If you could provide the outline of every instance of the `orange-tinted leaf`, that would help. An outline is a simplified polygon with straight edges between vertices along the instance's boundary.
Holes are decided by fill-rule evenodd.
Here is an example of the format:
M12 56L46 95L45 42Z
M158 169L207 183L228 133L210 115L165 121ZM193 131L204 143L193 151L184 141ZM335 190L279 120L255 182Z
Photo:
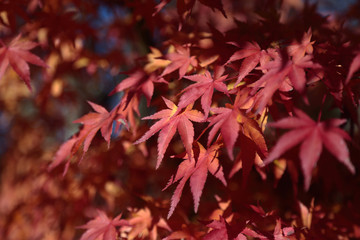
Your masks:
M136 211L131 211L131 216L128 221L129 223L132 227L130 232L127 237L129 238L127 239L136 239L136 237L140 237L144 238L147 237L152 240L154 240L158 239L157 229L160 227L169 231L171 231L171 230L164 218L157 216L152 216L152 213L149 208L145 207L144 209L140 209Z
M312 31L310 27L309 30L305 33L304 34L301 43L295 42L291 43L289 47L288 45L288 52L290 56L292 56L293 59L299 59L305 56L305 54L312 54L313 52L313 47L314 41L311 41L312 33Z

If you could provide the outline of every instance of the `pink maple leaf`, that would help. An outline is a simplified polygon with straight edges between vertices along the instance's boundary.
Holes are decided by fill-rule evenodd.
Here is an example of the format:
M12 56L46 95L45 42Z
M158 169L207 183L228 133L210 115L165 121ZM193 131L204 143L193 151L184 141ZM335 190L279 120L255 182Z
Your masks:
M232 159L234 158L233 153L233 148L237 139L239 132L240 126L237 119L239 112L237 108L220 107L222 108L211 108L215 115L209 118L210 124L209 126L213 126L209 133L208 140L208 146L214 138L216 133L220 130L222 136L230 158Z
M248 239L247 236L255 239L266 239L266 237L262 235L247 227L246 228L246 224L237 224L232 226L228 224L226 220L221 216L220 215L220 220L214 220L209 224L206 226L213 229L209 232L209 233L205 235L204 240L216 240L220 239L227 240L244 240Z
M48 170L50 171L68 159L75 154L83 144L83 155L87 152L93 139L98 131L100 130L101 134L108 144L109 147L111 135L113 128L113 123L115 120L117 129L122 124L127 127L128 125L122 113L128 114L133 112L128 107L128 111L121 112L124 104L120 104L115 107L110 113L103 107L92 102L88 101L89 105L95 110L95 112L91 112L74 121L74 123L82 123L83 127L78 133L72 136L69 140L62 144L56 153L53 159L53 162L49 165ZM63 172L64 176L67 171L69 164L69 160Z
M30 83L30 71L29 66L27 62L43 67L47 67L44 61L37 56L28 51L37 46L39 44L29 41L20 41L21 35L19 35L11 41L7 47L0 40L0 43L4 46L0 48L0 79L2 78L9 64L25 83L30 90L32 90Z
M183 108L195 102L199 98L201 97L201 104L205 114L206 119L209 113L212 101L212 97L215 89L228 95L227 85L223 83L226 79L227 75L222 76L224 69L223 67L217 67L214 74L214 79L211 75L209 71L207 71L202 75L197 74L190 76L185 76L185 78L190 80L196 82L196 83L189 86L182 90L182 95L179 102L179 108Z
M322 68L319 64L313 63L311 55L307 55L301 58L291 60L289 59L285 59L279 55L274 59L275 60L266 64L261 68L267 71L260 79L251 85L253 88L250 94L254 95L260 90L257 97L258 101L258 107L257 112L262 112L274 94L277 90L290 91L294 87L300 94L304 94L306 83L307 82L305 69L314 68Z
M117 109L121 106L119 105L116 107L110 112L109 112L103 107L89 101L88 102L95 111L96 112L91 112L78 119L72 122L76 123L80 123L84 124L85 128L88 129L84 135L79 138L84 139L84 152L87 151L96 133L100 128L101 134L106 141L110 144L110 139L113 127L113 120L120 120L126 124L126 123L122 115L118 113Z
M170 185L180 180L180 181L176 188L171 200L171 206L168 214L168 218L172 215L177 205L180 200L184 186L188 179L190 179L190 186L194 201L194 211L197 212L199 206L200 200L202 193L207 177L207 173L210 172L214 176L220 180L225 186L227 185L222 168L219 164L219 161L217 157L220 145L214 145L207 149L206 149L198 142L199 150L199 154L197 162L191 161L187 154L185 157L183 162L179 165L176 175L170 179L167 185L163 190L167 189Z
M350 65L349 71L347 77L345 81L345 82L347 85L352 77L353 77L354 73L360 69L360 52L357 52L357 54L353 59Z
M186 73L190 65L191 66L196 67L198 63L195 57L196 56L190 56L190 48L188 47L184 47L179 45L175 45L175 51L174 53L170 53L166 55L166 58L172 62L166 67L161 75L162 76L164 76L178 69L179 73L179 79L181 79Z
M172 102L166 98L162 98L169 109L162 110L150 116L142 118L145 119L161 119L153 125L151 127L141 138L137 140L134 144L138 144L145 141L159 131L158 144L158 155L156 167L157 168L160 166L166 150L171 140L175 134L177 129L179 133L185 148L188 154L191 155L191 152L194 135L194 130L193 125L191 121L200 122L204 120L204 115L200 112L196 110L192 110L193 104L187 106L185 110L181 112L178 111L178 107Z
M84 225L78 227L78 228L87 229L85 233L81 236L80 240L94 240L99 238L99 236L103 240L112 240L117 239L117 232L116 227L121 226L129 226L129 225L128 221L121 219L120 221L121 215L121 214L116 217L117 218L112 219L108 218L105 212L101 211L102 210L97 210L98 215L95 219L91 220Z
M263 164L267 164L279 157L288 150L301 143L300 150L300 159L305 181L304 186L305 190L308 190L311 180L311 176L312 170L315 166L321 154L323 146L342 163L349 169L351 173L355 174L355 169L349 158L349 152L344 139L350 140L350 138L346 132L338 127L347 120L341 119L331 119L323 122L318 121L316 122L300 110L294 108L295 116L285 118L273 123L267 124L272 127L287 129L293 129L281 136Z
M237 86L244 78L246 76L260 63L261 67L262 66L271 59L269 55L266 51L261 49L259 45L255 42L249 43L251 42L246 42L241 48L241 50L236 51L230 58L227 62L231 62L236 61L241 59L245 59L241 63L237 80L233 86ZM237 44L234 45L239 47L241 47Z
M166 83L165 79L159 78L158 78L153 74L148 75L144 70L140 69L137 70L129 74L129 77L125 78L108 94L111 95L125 90L129 90L131 92L127 95L129 99L130 97L136 93L141 93L146 97L148 105L150 104L150 101L153 95L154 89L154 83L158 83L161 82Z

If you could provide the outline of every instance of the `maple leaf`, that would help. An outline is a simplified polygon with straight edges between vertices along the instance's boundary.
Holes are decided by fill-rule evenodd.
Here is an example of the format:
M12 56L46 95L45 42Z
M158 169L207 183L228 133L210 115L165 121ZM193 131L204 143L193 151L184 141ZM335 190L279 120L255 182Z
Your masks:
M238 93L234 103L234 107L235 106L242 110L239 115L237 119L241 127L240 142L240 151L229 174L230 179L238 170L243 169L243 180L242 184L244 188L246 185L247 179L255 162L256 169L263 179L265 179L266 175L260 167L263 165L262 159L264 159L267 155L268 151L262 129L259 125L259 123L246 114L241 113L247 109L250 102L248 102L248 89L244 89ZM259 120L263 125L263 120L259 119ZM263 114L265 115L265 111Z
M277 128L294 129L281 136L263 164L267 164L279 157L288 150L301 143L300 152L300 156L301 164L304 176L304 187L307 191L310 185L312 169L314 168L321 154L323 146L342 163L349 169L351 173L355 174L355 169L349 158L349 152L344 139L350 140L350 138L346 132L339 128L339 126L347 121L344 119L332 119L321 122L320 121L316 122L300 110L294 108L295 117L289 117L279 120L278 122L270 123L269 126Z
M247 184L247 180L255 163L256 170L261 174L264 179L263 173L262 173L260 168L263 164L262 158L263 160L264 156L261 150L262 148L252 139L242 134L241 133L239 137L240 141L240 151L236 158L229 174L229 178L231 178L242 168L242 185L243 189ZM263 136L261 141L261 142L265 142ZM262 149L267 149L266 147ZM259 136L262 136L260 133Z
M311 41L312 33L312 31L310 27L306 33L304 33L301 43L295 42L291 43L287 48L289 55L292 56L292 59L295 60L299 59L305 56L305 54L312 54L313 52L313 45L315 42L316 41Z
M131 240L132 239L136 238L138 236L145 237L149 237L149 239L154 240L158 239L158 236L157 231L158 227L171 231L171 229L168 225L164 218L160 217L153 217L149 208L145 207L144 209L141 209L137 211L132 211L132 215L128 221L132 228L130 232L127 237Z
M133 95L130 99L127 95L126 93L123 97L122 102L118 108L117 112L118 118L114 119L116 120L116 124L114 132L117 133L119 129L122 125L124 125L133 132L133 135L136 135L137 131L137 123L135 115L140 116L139 107L139 98L137 95Z
M116 129L118 129L122 124L126 126L128 125L123 113L132 115L132 111L128 107L128 111L121 111L124 105L120 103L110 112L101 106L94 103L88 101L89 105L95 110L95 112L91 112L78 119L73 122L76 123L82 123L83 127L78 133L72 136L69 140L62 144L56 153L51 164L49 165L48 170L50 171L68 159L77 152L81 145L83 145L83 155L89 150L90 145L98 130L100 129L102 137L107 141L109 148L111 135L113 128L113 122L116 121ZM69 160L65 167L63 174L64 176L66 174L69 164Z
M100 129L102 136L108 144L109 147L110 143L110 139L112 131L113 125L113 120L120 120L121 122L126 124L122 115L118 114L117 110L120 106L120 104L116 107L110 112L109 112L103 107L89 101L88 102L95 112L91 112L78 119L72 122L77 123L83 123L87 131L79 138L84 141L84 152L88 152L87 151L90 145L98 130Z
M236 51L229 59L227 62L228 63L242 59L244 59L241 64L239 71L239 74L237 80L233 86L237 86L243 79L246 76L260 63L262 67L266 62L270 61L270 57L266 51L261 49L259 45L255 42L249 43L251 42L246 42L243 47L242 45L240 50ZM236 46L240 47L238 44L230 43Z
M238 109L234 108L226 107L226 108L223 107L219 108L211 108L211 110L215 115L209 118L210 123L209 126L213 126L209 133L208 140L208 147L214 138L216 133L220 130L224 142L229 156L232 160L234 158L233 153L233 148L237 139L239 132L240 127L237 120L237 117L239 113Z
M155 74L151 74L149 75L142 69L138 69L130 73L129 77L126 78L121 81L109 94L110 96L118 92L125 91L123 90L129 89L130 93L127 96L127 98L131 98L134 94L139 92L143 93L147 100L148 106L149 106L154 90L154 83L163 82L167 83L164 79L160 78L158 78Z
M353 77L354 73L360 69L360 52L357 52L357 54L353 59L350 65L350 66L347 77L346 78L345 82L347 85L352 77Z
M121 219L120 221L121 215L121 214L116 217L113 219L108 218L105 212L101 211L102 210L97 210L97 217L84 225L78 227L78 228L87 229L85 233L81 236L80 240L95 240L99 238L99 236L103 240L113 240L117 238L117 234L116 227L119 226L129 226L129 225L128 221Z
M151 53L147 54L147 58L148 62L144 67L144 71L149 74L155 71L160 68L164 68L170 64L172 62L170 61L165 59L161 59L162 55L163 56L161 52L157 48L151 47L150 46Z
M220 239L229 239L228 234L228 224L225 219L221 216L220 217L220 221L216 220L213 221L209 224L206 226L213 229L204 237L205 240ZM239 239L241 239L240 237Z
M207 177L207 173L210 172L214 176L220 180L226 187L227 184L223 172L222 168L219 164L219 161L217 157L220 145L212 145L210 148L206 149L199 143L197 143L199 148L199 154L197 162L191 161L187 154L185 157L183 162L179 165L176 175L171 177L167 185L163 190L167 189L170 185L180 180L180 181L176 188L171 200L171 206L168 215L168 219L172 215L177 205L180 200L184 186L188 179L190 179L190 186L194 201L194 211L197 212L199 206L200 200L202 193Z
M77 136L75 135L74 135L67 141L62 144L59 148L55 154L51 163L48 167L48 171L51 171L58 166L63 162L67 160L72 153L72 149L73 149L78 140ZM69 164L69 160L64 168L63 175L65 175L68 169Z
M256 122L247 117L237 106L233 106L229 104L226 104L226 107L215 108L211 108L214 115L209 118L210 123L209 126L213 126L209 133L208 140L208 146L214 138L216 133L220 130L221 135L225 144L230 159L234 159L233 153L233 149L236 141L239 135L240 128L245 136L250 139L255 143L257 151L262 155L266 155L267 150L264 138L263 138L261 130Z
M10 42L8 46L5 46L1 40L0 43L4 46L0 48L0 79L2 78L9 64L13 69L20 77L25 83L30 90L32 90L30 83L30 71L29 66L27 62L43 67L47 67L44 61L37 56L28 51L37 46L39 44L29 41L20 41L21 35L19 35Z
M322 67L319 64L312 62L312 55L307 55L301 58L295 59L285 59L279 55L273 61L269 62L262 67L262 69L267 71L261 78L251 85L253 88L250 94L253 95L258 92L259 89L262 88L257 98L259 102L257 112L262 112L265 107L270 101L272 97L277 90L284 91L290 91L294 87L299 93L303 95L305 90L306 84L306 74L305 69L310 68L318 69Z
M247 236L250 237L255 238L266 239L264 235L259 234L253 230L247 227L246 228L246 224L238 224L231 226L229 225L225 219L221 216L220 215L220 220L213 220L211 223L206 226L213 229L202 239L207 240L216 240L220 239L229 240L244 240L248 239Z
M201 104L205 114L206 119L209 113L212 101L212 97L215 89L228 95L228 92L226 84L222 83L228 79L226 79L227 75L221 76L224 71L223 66L222 69L218 71L219 67L215 69L214 78L213 78L208 70L203 75L199 75L185 76L185 78L190 80L196 82L196 83L189 86L182 90L182 95L179 102L179 108L183 108L195 102L199 98L201 97Z
M192 145L194 136L194 130L193 125L191 121L198 122L202 122L204 119L204 115L200 112L196 110L192 110L193 105L189 105L185 110L180 113L177 106L169 100L163 97L165 103L169 109L162 110L150 116L142 118L145 119L161 119L153 125L151 127L141 138L137 140L134 144L138 144L145 141L159 131L158 144L158 155L156 167L157 169L159 167L164 156L166 150L171 140L175 134L177 129L179 133L185 148L187 152L191 154Z
M167 59L171 61L171 63L166 67L161 75L162 76L164 76L178 69L179 71L179 79L180 79L185 75L188 70L190 66L195 67L196 67L198 63L195 56L190 56L190 48L188 47L184 47L179 45L175 45L175 52L172 53L168 53L166 56Z

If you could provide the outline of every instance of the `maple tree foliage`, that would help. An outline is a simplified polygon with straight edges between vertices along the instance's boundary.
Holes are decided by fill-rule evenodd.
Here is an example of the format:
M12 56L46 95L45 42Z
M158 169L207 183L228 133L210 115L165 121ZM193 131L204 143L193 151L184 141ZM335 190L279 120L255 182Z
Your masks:
M281 155L286 150L302 141L299 156L300 156L302 169L304 173L305 183L305 188L308 189L310 184L311 177L311 173L319 158L324 144L327 150L337 157L338 160L348 167L351 172L355 174L355 169L349 158L349 153L344 138L350 140L350 137L341 129L337 127L344 123L344 119L334 119L323 122L317 122L317 123L310 118L302 111L295 109L294 110L297 117L284 118L270 125L273 127L282 128L293 128L297 129L283 135L278 141L276 145L264 163L270 162Z
M360 239L359 175L360 133L359 111L360 97L360 46L359 3L345 1L259 0L249 1L221 0L126 0L122 1L48 0L3 0L0 4L0 239L70 239L93 240L144 239ZM333 9L325 8L322 2L333 3Z
M21 35L16 36L7 46L2 42L4 46L0 48L0 59L1 63L0 72L0 79L4 74L9 64L14 70L26 84L30 90L32 89L30 83L30 71L27 62L34 64L39 66L46 67L46 65L43 60L42 60L37 56L28 51L32 49L38 45L34 42L23 40L25 41L20 41Z
M98 239L99 235L103 240L107 240L116 239L117 234L115 226L124 226L128 225L128 221L124 220L120 220L121 216L121 215L118 216L111 220L107 216L103 211L98 211L98 215L95 219L91 220L87 223L85 225L79 226L79 228L83 228L88 230L82 235L81 240L87 239L90 240Z

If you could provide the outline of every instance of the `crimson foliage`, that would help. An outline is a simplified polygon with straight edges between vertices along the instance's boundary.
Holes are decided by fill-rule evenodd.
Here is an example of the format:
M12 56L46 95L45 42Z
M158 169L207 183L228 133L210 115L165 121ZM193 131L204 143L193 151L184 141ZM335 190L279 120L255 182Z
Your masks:
M153 239L360 239L359 176L359 142L360 46L359 3L350 3L340 11L333 10L326 12L324 6L298 0L267 0L245 1L219 0L160 0L89 1L81 0L5 0L0 3L0 101L1 153L0 238L5 239L79 239L84 240Z

